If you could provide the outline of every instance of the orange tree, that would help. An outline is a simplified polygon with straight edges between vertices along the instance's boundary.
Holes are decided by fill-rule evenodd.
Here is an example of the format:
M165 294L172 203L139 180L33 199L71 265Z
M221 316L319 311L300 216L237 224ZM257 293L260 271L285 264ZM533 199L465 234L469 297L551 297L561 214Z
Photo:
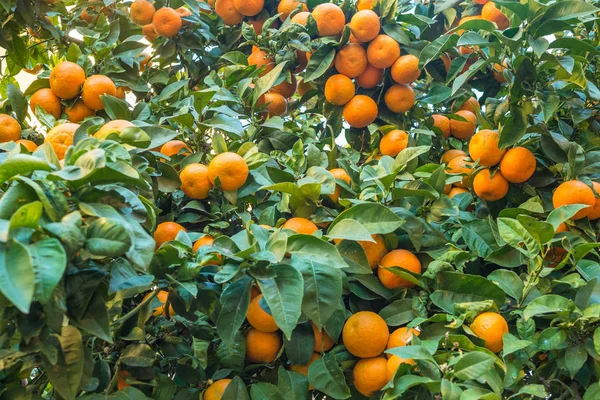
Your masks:
M600 395L600 290L597 243L600 214L598 89L599 29L594 1L441 0L423 3L391 0L205 0L135 1L5 0L0 2L0 150L0 399L366 399L597 399Z

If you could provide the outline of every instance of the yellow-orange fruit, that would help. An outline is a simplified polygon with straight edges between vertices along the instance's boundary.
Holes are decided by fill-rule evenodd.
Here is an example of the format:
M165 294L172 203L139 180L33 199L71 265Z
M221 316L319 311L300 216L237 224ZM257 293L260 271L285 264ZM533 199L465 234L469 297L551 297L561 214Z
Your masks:
M521 183L527 181L535 172L537 163L535 157L531 151L523 147L515 147L507 151L500 163L500 170L503 176L511 183Z
M407 147L408 143L408 133L402 130L394 129L385 134L380 141L379 148L382 155L386 155L394 157Z
M62 99L72 99L79 95L81 88L84 83L86 78L85 73L82 67L75 63L67 61L63 61L56 65L51 71L49 79L50 87L56 96Z
M394 39L389 36L384 34L380 34L369 43L367 50L368 63L374 66L374 67L382 69L391 67L396 60L400 57L400 46Z
M432 114L433 123L433 127L440 129L444 138L446 138L450 137L451 133L450 124L450 120L446 116L438 114L434 114L433 116Z
M571 180L563 183L557 187L553 194L552 200L554 208L557 208L564 205L577 204L583 204L589 206L577 212L572 218L576 220L584 218L589 215L595 205L596 199L593 190L583 182L575 180Z
M415 94L412 88L407 85L395 84L388 89L384 95L384 99L385 103L389 110L395 113L403 113L411 109L415 103Z
M473 181L473 190L477 196L487 201L496 201L505 197L508 192L509 187L508 182L502 175L500 171L496 171L492 178L491 171L487 168L478 172Z
M375 358L362 359L358 361L354 367L353 374L353 382L356 390L365 396L370 397L383 388L388 381L386 372L387 368L387 360L383 357L373 357Z
M468 159L466 155L464 156L458 156L451 159L448 163L446 169L448 174L464 174L462 181L454 183L455 186L460 187L466 188L468 183L469 177L473 171L472 167L474 163Z
M378 276L382 284L388 289L403 288L409 288L414 287L414 283L398 276L384 267L400 267L417 274L421 274L421 264L418 258L414 254L407 250L397 249L386 254L380 261L378 272Z
M469 152L471 157L474 161L478 161L480 165L487 167L494 166L500 162L507 150L499 148L499 143L500 137L497 131L485 129L476 133L471 139L469 143Z
M269 333L261 332L253 328L252 328L247 331L245 336L246 340L246 358L249 362L256 363L272 363L276 358L282 345L282 340L278 333L274 332Z
M345 120L351 127L358 128L363 128L375 121L378 114L378 108L376 103L371 97L364 95L356 95L344 106L343 115Z
M418 69L419 60L416 56L409 54L400 57L395 61L391 68L391 75L393 80L398 83L408 85L417 80L421 72L419 68Z
M344 105L350 101L355 95L355 90L354 83L345 75L341 74L337 74L330 77L326 82L324 90L326 100L332 104L340 106Z
M502 315L494 312L484 312L476 317L470 327L470 328L476 336L485 341L486 348L496 353L501 351L503 348L503 335L509 332L508 324Z
M318 31L320 36L335 36L340 34L344 28L345 22L345 15L340 7L331 3L323 3L316 6L312 12L312 15L317 25Z
M369 358L376 357L382 354L386 347L389 337L389 329L383 318L371 311L362 311L354 314L345 323L342 333L342 339L345 346L349 352L357 357L364 358Z
M476 115L469 111L465 110L458 110L455 114L465 119L465 121L461 121L456 119L451 119L450 122L451 135L459 139L463 139L464 140L470 138L474 133L476 128L477 120Z

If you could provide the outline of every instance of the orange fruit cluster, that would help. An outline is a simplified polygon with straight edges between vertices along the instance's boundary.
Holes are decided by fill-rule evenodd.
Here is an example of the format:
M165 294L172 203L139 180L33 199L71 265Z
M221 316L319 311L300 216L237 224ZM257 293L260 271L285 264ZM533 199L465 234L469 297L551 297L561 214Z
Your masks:
M153 42L158 36L169 38L176 36L180 31L183 26L190 23L183 19L192 15L191 11L183 6L176 9L169 7L162 7L157 10L151 2L147 0L134 0L130 7L130 19L136 24L142 26L142 32L148 41Z

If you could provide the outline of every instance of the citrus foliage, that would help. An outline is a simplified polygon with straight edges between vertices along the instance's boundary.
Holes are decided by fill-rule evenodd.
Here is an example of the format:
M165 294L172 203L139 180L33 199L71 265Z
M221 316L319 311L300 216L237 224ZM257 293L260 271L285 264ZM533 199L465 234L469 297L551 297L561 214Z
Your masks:
M155 1L2 0L0 46L7 51L1 57L0 196L0 399L184 399L427 398L454 399L599 398L600 313L597 221L600 217L598 126L598 8L585 1L445 0L429 3L402 1L187 0ZM28 87L19 87L24 73L38 75Z

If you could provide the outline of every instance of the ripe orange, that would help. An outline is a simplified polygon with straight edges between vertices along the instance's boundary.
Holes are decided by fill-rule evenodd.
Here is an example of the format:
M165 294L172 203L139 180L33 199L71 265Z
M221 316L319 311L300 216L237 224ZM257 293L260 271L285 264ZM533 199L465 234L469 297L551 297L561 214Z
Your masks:
M350 176L346 173L346 171L341 168L335 168L330 170L330 171L335 178L338 179L344 180L346 183L350 184L351 180ZM333 194L329 195L333 202L337 202L341 193L341 187L338 185L336 185L335 189Z
M405 346L411 342L413 336L419 336L421 332L413 328L409 329L405 327L400 327L393 332L390 336L387 345L386 349L391 349L393 348ZM391 354L387 354L387 358L391 358L392 356Z
M116 96L116 87L113 81L108 77L104 75L92 75L85 80L82 91L82 99L86 106L93 110L103 110L104 106L102 102L101 96L106 95Z
M341 49L338 52L335 57L335 67L338 72L350 78L355 78L362 74L367 69L367 53L361 45L351 43L346 45Z
M515 147L507 151L500 163L500 170L505 178L512 183L521 183L527 181L535 172L537 163L535 157L531 151L523 147Z
M448 174L464 174L462 181L454 183L455 186L460 187L466 188L468 183L469 177L473 171L472 167L474 163L468 160L470 159L465 155L463 156L459 156L452 158L448 163L446 169Z
M194 243L193 247L193 251L196 252L202 247L205 246L209 246L213 244L215 240L213 236L209 235L205 235L199 239Z
M391 67L396 60L400 57L400 46L394 39L389 36L384 34L380 34L369 43L367 50L367 56L369 64L373 65L374 67L382 69Z
M249 66L255 65L257 69L262 67L262 74L266 74L276 66L272 58L270 58L266 52L261 50L256 50L251 53L247 60Z
M32 141L24 139L20 139L22 140L16 140L15 144L22 145L30 152L34 152L38 147L38 145Z
M591 208L595 205L596 199L593 190L583 182L575 180L567 181L559 185L554 192L552 199L554 209L564 205L575 204L584 204L589 206L579 211L572 218L576 220L584 218L589 215L593 208Z
M254 16L260 13L264 6L264 0L233 0L234 6L237 11L241 14L245 16Z
M165 243L171 241L175 240L178 233L182 231L187 232L185 228L179 224L174 222L167 221L158 224L154 233L155 247L157 249Z
M153 309L152 315L156 317L162 315L166 317L171 316L177 315L171 305L169 305L169 311L168 315L165 305L167 302L169 293L165 290L161 290L157 293L156 298L160 301L161 305ZM148 293L143 299L143 301L150 297L152 293Z
M290 370L297 372L303 375L308 375L308 370L311 364L322 356L318 352L313 352L309 361L306 365L293 365L295 364L290 365Z
M458 110L455 114L464 118L466 121L455 120L457 119L451 119L450 122L451 135L459 139L463 139L464 140L470 138L474 133L476 128L477 120L476 115L469 111L465 110Z
M18 121L9 115L5 114L0 114L0 143L8 142L12 141L16 141L20 138L21 134L21 127Z
M499 136L498 131L483 129L476 133L471 139L469 143L469 151L471 158L475 161L479 161L479 164L486 167L494 166L500 162L507 150L499 148Z
M596 220L600 218L600 197L596 196L595 202L594 205L588 215L588 219L591 220ZM596 182L592 182L593 188L594 189L596 193L600 194L600 183Z
M142 33L149 42L151 42L155 40L158 36L158 35L155 30L153 25L151 23L144 25L142 28Z
M385 255L387 251L384 238L380 235L376 234L371 236L376 242L362 241L358 241L365 253L370 267L373 271L378 266L380 261Z
M463 151L458 149L450 149L443 154L440 160L440 163L449 163L450 160L456 157L460 156L464 156L468 155Z
M459 187L452 187L448 194L448 197L451 198L459 194L466 193L470 192L466 189Z
M416 56L409 54L400 57L395 61L391 68L391 75L394 81L398 83L407 85L417 80L422 71L418 68L419 60Z
M86 106L84 102L80 98L70 107L66 107L65 110L70 122L75 123L82 121L87 117L95 115L95 111Z
M415 103L415 94L412 88L408 85L394 84L385 92L384 99L385 103L389 110L395 113L403 113L411 109Z
M376 357L372 358L362 359L355 364L353 372L353 382L355 387L358 392L367 397L371 397L385 386L388 381L386 377L387 360L383 357Z
M402 130L394 129L385 134L380 141L379 148L382 155L386 155L394 157L407 147L408 143L408 133Z
M386 371L386 381L390 381L394 376L400 365L404 363L414 365L414 359L405 359L395 355L393 355L387 360Z
M206 389L202 396L202 400L221 400L224 393L227 387L232 380L230 379L221 379L216 381Z
M311 221L307 219L298 217L293 217L286 221L282 226L282 228L292 230L299 234L304 234L311 235L317 231L318 227Z
M444 138L448 138L449 137L451 133L450 126L450 120L446 116L439 114L434 114L432 115L433 123L433 127L439 128L442 133Z
M61 115L62 107L60 100L54 93L51 89L47 88L43 88L38 90L31 96L29 104L35 116L36 110L36 106L38 105L47 113L51 115L57 120Z
M349 102L355 96L355 90L354 83L345 75L341 74L337 74L330 77L326 82L324 90L326 100L335 105L342 106Z
M569 231L569 226L564 222L562 222L558 227L555 232L556 233L565 232ZM594 185L594 189L596 186L597 185Z
M260 302L264 295L260 294L251 300L247 313L246 317L248 321L252 327L261 332L269 333L270 332L274 332L279 329L272 315L268 313L261 307Z
M464 110L472 112L473 114L477 114L476 110L480 111L481 107L479 103L475 97L471 97L462 103L458 110ZM454 106L454 104L452 108L456 108Z
M503 347L503 335L509 332L507 323L503 316L494 312L484 312L476 317L470 327L470 328L476 336L485 341L486 348L496 353L501 351Z
M309 82L300 81L301 82L298 83L297 90L298 95L303 96L307 93L311 91L311 90L315 90L315 87Z
M272 363L276 358L282 345L282 341L278 333L274 332L269 333L261 332L253 328L252 328L247 331L245 336L246 340L246 358L249 362L256 363Z
M44 140L45 143L49 143L54 150L59 160L64 159L65 154L68 147L72 145L73 141L73 136L79 125L72 123L63 123L52 128L47 134Z
M101 127L93 136L100 140L105 140L110 135L114 133L118 135L126 128L135 126L134 124L126 120L114 120L110 121Z
M345 15L340 7L331 3L323 3L316 6L312 11L312 15L316 22L318 30L320 36L334 36L338 35L343 31L345 24Z
M127 382L126 379L127 377L131 376L129 372L128 371L120 370L118 373L117 386L117 390L120 391L130 386Z
M259 100L258 105L267 105L265 112L269 117L274 116L279 116L283 114L287 111L287 102L285 98L281 94L275 93L265 93Z
M173 37L177 35L182 26L182 20L180 15L173 9L169 7L163 7L156 11L152 19L152 24L157 34L161 36L169 38ZM225 0L219 0L220 3Z
M306 26L310 12L306 11L302 11L294 15L291 20L291 23L297 23L303 26Z
M139 71L142 72L146 69L150 62L151 58L151 56L145 52L143 53L138 54L138 60L141 56L142 57L144 58L139 61Z
M378 36L381 27L379 17L373 10L360 10L351 18L350 27L351 31L358 41L365 43L365 42L369 42Z
M190 24L190 22L183 19L192 15L192 13L189 9L182 6L176 9L175 10L182 19L182 26L186 26Z
M296 0L281 0L278 5L277 9L277 13L281 14L279 18L282 22L286 20L291 13L293 11L301 5L301 10L307 12L308 10L306 4Z
M388 289L403 288L410 288L415 285L411 282L398 276L383 267L395 267L397 266L417 274L421 274L421 264L418 258L414 254L409 251L401 249L397 249L386 254L379 263L378 276L382 284Z
M500 83L506 83L507 81L504 75L503 76L503 72L507 67L507 60L504 60L503 65L495 63L492 68L493 70L493 75L495 80Z
M224 152L214 157L211 161L208 168L208 176L213 185L218 177L221 188L226 191L233 191L244 185L248 177L249 171L248 166L244 158L236 153L230 152Z
M364 358L369 358L376 357L382 354L386 347L389 337L389 329L383 318L371 311L360 311L350 317L345 324L342 333L342 339L345 346L349 352L357 357Z
M88 12L94 10L94 8L92 7L86 7L82 9L81 14L81 19L86 22L88 23L92 23L95 14L91 14Z
M135 0L132 4L130 8L130 17L133 22L138 25L145 25L151 23L156 10L154 6L150 1L146 0Z
M296 91L297 87L297 81L295 75L291 73L290 78L290 82L285 80L279 84L271 88L270 92L279 94L287 99L293 96Z
M483 7L481 11L481 17L484 19L495 23L500 30L504 30L508 28L510 24L508 19L506 17L496 6L494 2L488 1Z
M371 10L373 6L374 0L358 0L357 5L357 10L361 11L362 10Z
M508 192L509 187L508 182L502 175L500 171L496 171L492 178L489 167L478 172L473 181L473 190L477 196L487 201L496 201L505 197Z
M332 339L323 328L320 332L315 325L311 321L311 325L313 330L315 341L315 345L313 350L316 352L325 352L329 350L333 347L334 343L333 339Z
M367 89L373 88L379 85L382 80L383 74L383 69L379 69L372 66L368 63L367 67L363 73L355 78L356 84L361 87Z
M163 145L160 149L160 153L161 153L169 157L180 154L180 153L185 156L191 154L191 150L186 143L180 140L171 140ZM181 152L184 148L186 152Z
M364 95L355 95L344 107L343 114L344 118L349 125L354 128L363 128L372 123L377 118L378 112L378 108L376 103L371 97Z
M181 185L181 189L185 195L193 199L201 200L207 198L209 193L213 186L208 176L208 167L199 163L192 163L187 165L180 173Z
M75 63L66 61L63 61L56 65L51 71L49 79L50 87L56 96L62 99L71 99L79 95L81 88L85 81L85 73L82 67Z
M462 24L471 20L482 19L481 15L474 15L470 16L466 16L461 18L458 23L458 26L462 25ZM463 29L460 29L456 31L458 35L462 35L464 31Z

